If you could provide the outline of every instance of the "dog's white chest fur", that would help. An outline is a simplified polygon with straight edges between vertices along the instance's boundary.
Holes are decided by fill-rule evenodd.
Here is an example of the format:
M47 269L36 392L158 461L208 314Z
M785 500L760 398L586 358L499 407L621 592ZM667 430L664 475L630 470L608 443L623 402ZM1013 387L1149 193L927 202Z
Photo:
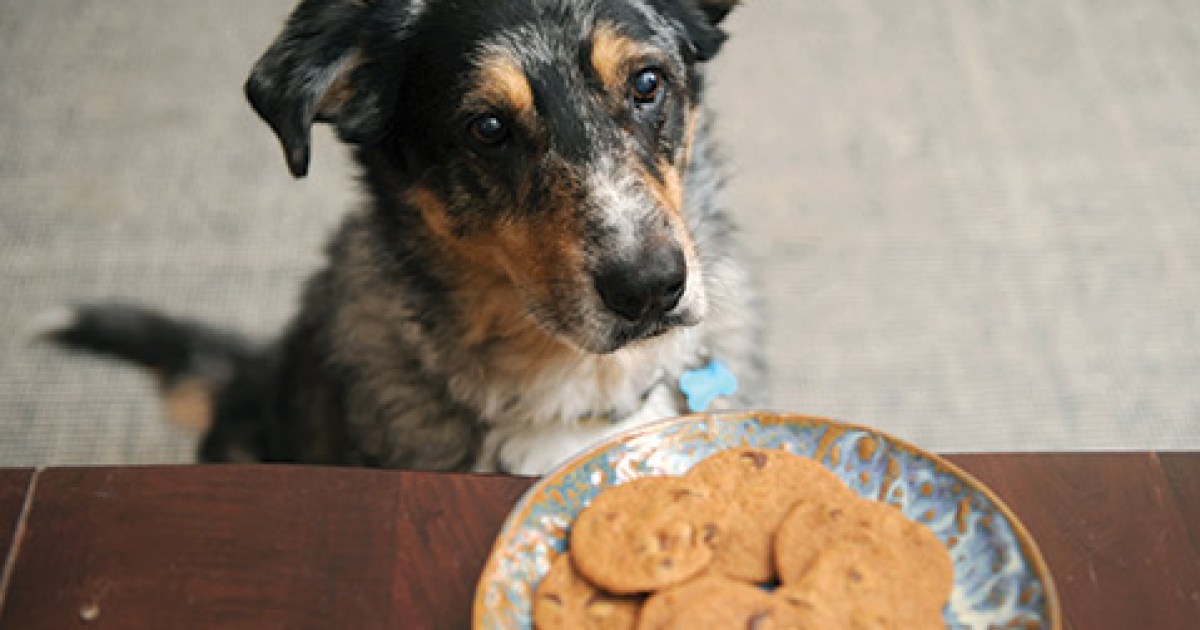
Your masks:
M497 427L489 432L483 447L483 455L476 469L485 472L494 471L497 466L510 473L528 475L543 475L568 459L607 438L651 422L681 414L684 410L668 384L662 383L651 390L643 405L632 414L616 421L608 418L587 419L544 426L517 425Z
M525 373L507 378L501 373L492 373L490 379L465 381L457 394L472 394L490 425L474 469L480 471L501 470L518 474L543 475L562 462L600 440L650 422L684 413L685 409L676 387L680 373L696 364L700 356L698 335L692 330L678 330L661 338L608 355L576 358L573 362L549 365L535 374ZM468 382L476 385L466 392Z

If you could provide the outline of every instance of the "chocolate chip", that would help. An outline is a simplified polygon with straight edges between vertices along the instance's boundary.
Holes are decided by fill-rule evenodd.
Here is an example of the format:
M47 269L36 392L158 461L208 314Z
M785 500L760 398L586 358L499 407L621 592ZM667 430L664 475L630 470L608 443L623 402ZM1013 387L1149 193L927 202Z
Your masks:
M851 568L848 574L849 579L853 582L858 583L862 581L863 575L856 569Z
M743 460L753 465L757 469L762 469L766 466L768 459L767 454L756 452L749 452L742 455Z
M561 605L562 601L559 595L555 593L547 593L543 594L543 598L555 604Z
M714 523L706 523L704 526L704 532L702 540L705 544L712 545L717 539L720 533L718 526Z
M696 494L695 492L689 489L685 488L677 488L679 489L672 490L670 494L672 500L677 501L681 500L688 497L695 496Z

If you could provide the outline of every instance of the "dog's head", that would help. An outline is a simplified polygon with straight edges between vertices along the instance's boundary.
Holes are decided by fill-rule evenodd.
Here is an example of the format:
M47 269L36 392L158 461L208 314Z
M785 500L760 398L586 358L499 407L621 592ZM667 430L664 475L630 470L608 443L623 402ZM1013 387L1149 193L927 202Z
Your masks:
M314 121L332 122L342 140L357 146L369 169L382 169L403 209L419 215L440 248L476 277L500 278L520 308L546 330L578 348L601 353L699 321L706 309L699 258L684 217L684 188L700 88L697 64L712 58L726 37L717 25L738 0L304 0L255 68L245 88L254 107L279 135L291 173L303 177L309 163L310 127Z

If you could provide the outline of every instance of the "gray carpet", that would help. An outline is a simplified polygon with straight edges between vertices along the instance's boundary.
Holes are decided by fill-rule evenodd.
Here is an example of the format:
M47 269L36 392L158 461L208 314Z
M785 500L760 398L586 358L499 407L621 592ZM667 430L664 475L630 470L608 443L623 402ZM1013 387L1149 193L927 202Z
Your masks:
M768 296L773 407L864 421L939 451L1147 448L1200 448L1200 4L1191 0L1019 2L750 0L729 21L734 37L713 67L710 94L733 179L729 194ZM309 180L291 181L272 137L242 101L240 85L252 62L276 31L293 1L0 0L0 408L0 466L189 461L193 437L161 423L153 389L140 373L30 343L24 328L39 313L65 303L114 297L130 299L267 336L293 311L300 281L316 266L323 238L355 197L345 151L321 130Z

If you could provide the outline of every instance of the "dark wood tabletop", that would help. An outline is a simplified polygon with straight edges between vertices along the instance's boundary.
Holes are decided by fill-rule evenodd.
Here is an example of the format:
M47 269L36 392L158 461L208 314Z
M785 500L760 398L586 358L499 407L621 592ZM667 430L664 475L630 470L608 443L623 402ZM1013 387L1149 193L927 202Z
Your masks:
M359 628L452 629L469 627L475 582L504 516L534 480L520 477L276 466L184 466L0 470L0 550L5 561L0 579L0 629L73 628ZM957 455L949 458L984 481L1018 514L1039 544L1056 579L1066 627L1071 630L1200 629L1200 453Z

